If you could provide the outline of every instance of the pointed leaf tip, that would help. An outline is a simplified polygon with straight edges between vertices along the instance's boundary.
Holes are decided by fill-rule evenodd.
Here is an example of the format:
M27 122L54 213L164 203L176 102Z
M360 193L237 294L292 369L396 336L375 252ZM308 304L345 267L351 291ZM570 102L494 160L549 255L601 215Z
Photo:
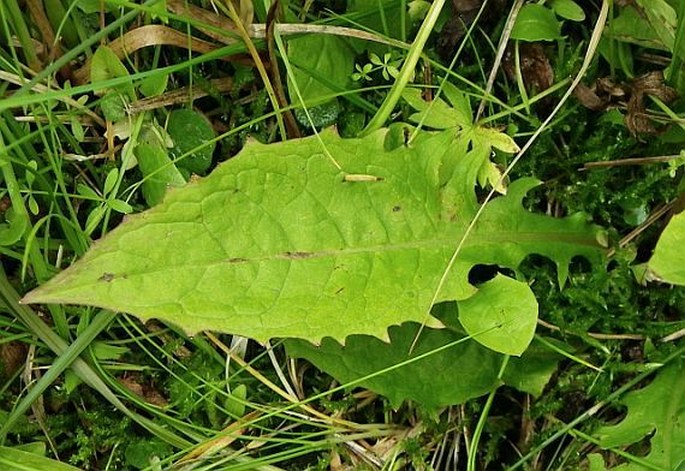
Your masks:
M275 337L293 337L319 343L326 335L340 342L350 335L365 334L388 340L388 327L410 321L441 328L439 320L428 315L436 290L456 246L476 211L473 167L487 159L485 146L468 146L469 133L420 133L411 145L385 150L386 129L359 139L342 139L329 129L318 136L269 145L248 144L240 154L217 168L211 175L169 192L158 206L131 218L97 242L81 260L23 298L23 302L71 303L97 306L174 323L188 332L207 330L233 333L262 341ZM520 200L534 182L530 179L511 183L510 194L490 201L439 294L439 300L469 297L474 288L468 284L468 269L480 262L516 268L528 253L539 253L562 263L577 255L592 257L598 250L593 226L573 218L558 220L524 211ZM322 150L322 143L347 174L380 176L383 180L348 183Z

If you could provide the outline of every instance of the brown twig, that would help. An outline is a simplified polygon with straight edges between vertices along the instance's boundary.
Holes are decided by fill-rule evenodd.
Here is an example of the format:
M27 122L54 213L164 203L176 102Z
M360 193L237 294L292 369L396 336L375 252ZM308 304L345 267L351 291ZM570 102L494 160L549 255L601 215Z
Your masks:
M674 205L674 201L672 201L659 207L650 214L645 221L620 240L618 244L620 248L624 248L641 233L671 210ZM611 258L615 253L615 249L612 248L608 253L606 257Z
M294 116L292 112L288 109L288 103L281 78L275 44L274 33L274 28L277 23L277 19L280 9L280 0L275 0L268 12L267 19L267 32L266 39L271 75L277 100L282 111L287 132L289 138L298 138L302 136Z
M648 164L668 162L681 158L681 155L666 155L664 156L630 158L607 161L600 161L588 162L584 164L583 169L602 168L608 168L620 166L645 165Z
M637 334L608 334L588 332L587 331L586 335L592 338L603 340L643 340L646 338L644 336ZM553 324L547 322L541 319L538 319L537 323L542 326L551 330L559 332L563 329Z
M129 105L129 111L135 113L147 111L190 101L210 95L210 91L196 86L191 87L187 86L170 91L158 96L137 100ZM222 78L209 80L209 89L221 93L225 93L233 90L233 80L230 76Z

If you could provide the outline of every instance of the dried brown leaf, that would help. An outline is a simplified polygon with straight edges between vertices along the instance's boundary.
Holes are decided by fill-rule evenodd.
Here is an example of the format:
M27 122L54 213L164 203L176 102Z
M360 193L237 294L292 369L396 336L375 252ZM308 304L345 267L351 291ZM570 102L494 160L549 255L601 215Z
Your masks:
M629 86L630 90L630 97L627 103L627 112L624 119L626 126L633 135L644 134L655 134L659 132L655 127L646 112L645 99L647 95L653 96L668 104L677 98L678 95L675 89L665 84L662 71L654 71L642 75L634 79Z
M17 341L11 341L0 345L0 372L5 377L10 377L18 371L26 361L28 352L28 347L24 343Z
M117 378L118 382L128 390L148 403L160 407L165 407L169 404L165 397L151 385L143 382L136 376L124 376Z
M554 72L543 47L540 43L519 43L519 63L523 80L527 90L531 93L544 91L551 87L554 81ZM510 80L515 80L516 76L516 66L514 46L509 46L505 54L502 65L505 72Z
M583 106L594 111L601 111L605 109L610 102L606 99L597 95L594 89L582 83L579 83L577 87L574 89L573 94Z

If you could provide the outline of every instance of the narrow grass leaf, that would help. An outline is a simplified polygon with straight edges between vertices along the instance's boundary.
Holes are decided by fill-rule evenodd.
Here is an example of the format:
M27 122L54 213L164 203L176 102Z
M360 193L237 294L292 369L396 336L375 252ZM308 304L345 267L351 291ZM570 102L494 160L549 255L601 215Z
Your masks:
M80 469L63 462L52 459L42 456L17 448L0 446L0 467L5 471L80 471Z

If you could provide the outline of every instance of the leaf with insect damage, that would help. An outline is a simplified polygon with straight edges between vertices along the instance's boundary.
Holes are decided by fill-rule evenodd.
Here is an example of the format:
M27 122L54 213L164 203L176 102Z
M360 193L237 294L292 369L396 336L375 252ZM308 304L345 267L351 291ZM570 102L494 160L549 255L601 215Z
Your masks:
M598 228L587 223L581 214L560 220L527 212L520 202L537 182L527 178L511 183L507 194L488 203L454 264L448 268L449 260L479 207L474 189L480 166L491 155L491 146L479 133L446 131L435 133L421 132L410 146L385 149L386 129L359 139L342 139L331 130L314 137L267 145L252 143L208 176L169 192L158 206L132 217L95 244L81 260L23 298L27 302L90 304L134 314L143 319L158 318L177 324L188 332L211 330L233 333L264 341L273 337L295 337L318 343L326 335L342 342L351 334L365 334L388 340L388 327L412 321L439 328L442 324L428 313L436 301L467 299L478 290L468 282L468 271L476 264L495 264L515 269L530 252L553 258L563 283L571 258L579 254L597 262L603 255ZM349 180L348 175L369 175L375 179Z

